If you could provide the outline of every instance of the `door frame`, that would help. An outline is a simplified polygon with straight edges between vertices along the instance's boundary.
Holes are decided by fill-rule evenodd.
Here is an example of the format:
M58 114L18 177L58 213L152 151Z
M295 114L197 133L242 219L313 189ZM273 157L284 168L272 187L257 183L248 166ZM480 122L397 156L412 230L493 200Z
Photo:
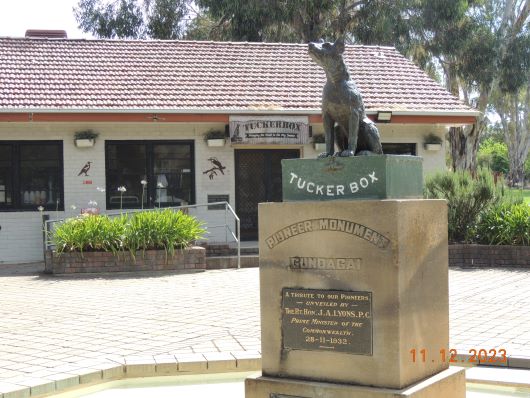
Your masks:
M299 158L303 158L303 146L293 145L271 146L273 145L265 145L261 146L238 146L234 147L234 166L235 170L234 175L234 198L235 208L236 214L238 214L240 194L239 196L239 188L240 184L239 177L239 154L243 151L284 151L289 150L294 151L298 151ZM271 169L268 167L266 171L267 175L266 179L270 181L272 177ZM245 234L242 230L240 234ZM267 193L267 199L268 197L268 191Z

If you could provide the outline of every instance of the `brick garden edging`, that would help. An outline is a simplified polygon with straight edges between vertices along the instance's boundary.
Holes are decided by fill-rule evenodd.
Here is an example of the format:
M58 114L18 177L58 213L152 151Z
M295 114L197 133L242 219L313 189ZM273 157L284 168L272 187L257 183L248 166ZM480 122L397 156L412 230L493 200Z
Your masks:
M46 251L45 268L46 273L58 274L121 272L152 271L177 270L206 269L205 248L195 246L180 250L176 250L174 256L167 256L163 250L149 250L145 251L145 256L142 251L138 251L134 260L129 252L121 253L115 257L112 252L84 252L82 258L80 252L72 252L57 254L51 251Z
M237 249L232 247L227 244L211 244L204 242L199 244L200 247L204 247L206 250L206 257L219 256L231 256L237 254Z
M498 246L467 244L454 244L449 246L449 266L468 267L509 267L530 268L530 246Z

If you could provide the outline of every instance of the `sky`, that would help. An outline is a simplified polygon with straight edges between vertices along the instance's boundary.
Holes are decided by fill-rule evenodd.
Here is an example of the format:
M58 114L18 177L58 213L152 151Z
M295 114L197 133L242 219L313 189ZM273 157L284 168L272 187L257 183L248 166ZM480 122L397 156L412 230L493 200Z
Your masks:
M79 0L0 0L0 37L6 36L15 37L24 37L26 29L55 29L66 30L68 38L93 38L90 34L84 33L77 28L77 24L72 10L77 4Z

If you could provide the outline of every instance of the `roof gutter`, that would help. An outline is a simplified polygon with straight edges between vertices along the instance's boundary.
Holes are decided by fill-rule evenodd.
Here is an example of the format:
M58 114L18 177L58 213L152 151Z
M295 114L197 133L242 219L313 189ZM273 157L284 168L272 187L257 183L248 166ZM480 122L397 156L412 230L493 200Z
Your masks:
M390 112L394 115L399 116L468 116L479 117L482 113L479 111L474 110L466 111L447 111L431 110L401 111L383 110L383 109L378 111L370 110L366 111L366 114L371 115L375 115L379 112Z
M60 109L38 108L20 108L14 109L4 108L0 108L0 113L78 113L87 114L91 113L138 114L264 114L268 114L311 115L321 115L321 108L290 108L286 109L282 108L270 109L237 109L233 108L217 109L203 109L199 108L193 109L99 109ZM392 115L415 116L467 116L478 117L482 113L476 110L462 111L420 110L402 110L398 111L385 109L379 110L367 110L365 114L374 115L381 111L388 112L392 112Z

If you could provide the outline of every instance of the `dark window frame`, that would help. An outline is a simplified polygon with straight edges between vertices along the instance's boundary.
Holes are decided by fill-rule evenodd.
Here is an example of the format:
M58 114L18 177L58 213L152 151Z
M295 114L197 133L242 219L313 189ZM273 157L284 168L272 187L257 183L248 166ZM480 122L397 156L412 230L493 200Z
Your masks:
M26 212L33 211L37 213L39 205L43 207L45 211L64 211L64 146L62 140L1 140L0 145L11 146L11 156L12 186L11 190L12 196L12 204L6 204L0 203L0 212ZM57 190L59 193L59 206L55 203L38 205L34 204L23 204L23 194L20 188L23 185L21 180L21 146L26 146L51 145L49 144L58 145L58 156L57 161L59 167L57 177L58 185Z
M111 204L110 198L113 193L109 189L109 174L110 166L109 145L146 145L146 159L147 181L154 181L154 156L153 149L154 145L162 145L166 144L177 145L189 145L190 149L191 198L189 204L196 204L196 190L195 140L169 140L105 140L105 178L106 200L106 210L120 210L119 204ZM152 184L148 183L147 194L147 203L144 207L145 209L156 208L158 204L152 198L156 197L156 186ZM121 208L126 209L139 209L142 205L135 205L123 204ZM162 205L162 208L168 206Z
M417 156L417 144L415 143L410 142L406 143L388 142L384 142L382 143L383 149L383 153L386 154L404 155L407 156L408 154L392 152L388 153L389 146L390 147L401 148L400 152L406 152L408 148L408 150L412 153L408 156ZM387 147L387 152L385 150L385 146Z
M230 195L228 194L207 194L207 202L208 204L218 202L226 202L230 203ZM219 205L208 205L207 210L225 210L225 205L221 204Z

